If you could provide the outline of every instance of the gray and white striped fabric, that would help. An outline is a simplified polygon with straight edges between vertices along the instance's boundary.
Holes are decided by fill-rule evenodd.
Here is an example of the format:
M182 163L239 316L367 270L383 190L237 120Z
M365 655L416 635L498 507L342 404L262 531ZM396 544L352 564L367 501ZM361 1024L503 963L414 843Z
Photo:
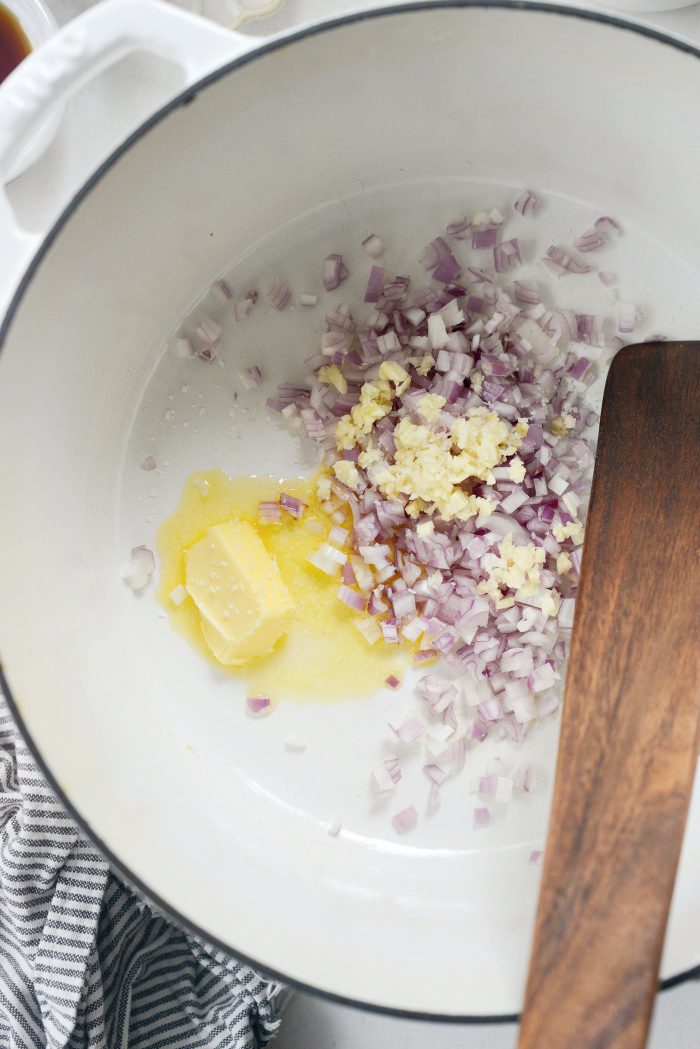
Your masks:
M40 774L15 726L0 692L0 1049L248 1049L265 1046L278 1026L272 999L278 989L246 966L170 924L116 878L97 849L84 838Z

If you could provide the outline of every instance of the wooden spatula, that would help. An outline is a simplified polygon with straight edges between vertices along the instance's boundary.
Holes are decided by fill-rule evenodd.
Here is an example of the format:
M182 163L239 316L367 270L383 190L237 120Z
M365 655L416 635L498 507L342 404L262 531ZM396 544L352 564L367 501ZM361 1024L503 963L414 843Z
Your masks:
M697 760L700 719L700 342L644 344L623 349L614 360L606 386L565 695L554 798L518 1049L641 1049L646 1043L668 914Z

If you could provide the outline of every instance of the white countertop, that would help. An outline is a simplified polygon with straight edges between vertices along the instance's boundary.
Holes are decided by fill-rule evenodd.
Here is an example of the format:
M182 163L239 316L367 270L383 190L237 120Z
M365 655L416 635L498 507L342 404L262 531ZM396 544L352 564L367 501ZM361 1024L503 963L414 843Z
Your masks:
M122 61L83 90L70 103L57 138L40 162L12 185L10 195L22 221L30 228L46 228L88 175L134 127L177 89L180 75L164 61L137 56ZM393 1019L331 1004L310 995L298 993L287 1006L282 1029L274 1045L282 1049L431 1049L514 1049L517 1036L516 1025L443 1025ZM651 1049L695 1049L700 1040L700 986L693 980L659 996L653 1027ZM249 31L262 34L289 28L319 17L374 6L388 6L390 0L375 0L374 5L360 0L288 0L281 10L265 23L252 23ZM653 15L637 16L642 22L700 43L700 4L690 8ZM48 0L58 21L63 24L93 4L93 0Z

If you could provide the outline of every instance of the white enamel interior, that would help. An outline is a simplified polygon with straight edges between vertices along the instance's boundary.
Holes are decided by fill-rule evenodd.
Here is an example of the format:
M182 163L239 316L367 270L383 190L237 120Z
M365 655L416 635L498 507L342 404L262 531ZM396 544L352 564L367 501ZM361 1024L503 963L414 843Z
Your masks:
M528 254L582 230L603 211L621 216L627 233L604 262L621 275L621 293L647 310L646 329L689 338L700 334L697 260L700 152L700 60L628 29L550 11L449 8L382 15L329 29L262 55L201 91L194 102L169 114L118 159L67 220L22 297L0 357L0 646L7 678L28 730L65 795L128 871L186 919L259 964L325 991L378 1005L437 1014L508 1014L520 1009L539 871L526 860L544 835L557 726L535 732L522 753L536 765L540 787L533 798L515 803L486 830L473 832L466 776L446 785L442 810L399 839L389 827L392 811L426 796L418 764L411 761L390 805L370 804L367 772L381 756L387 717L410 707L410 697L384 693L362 704L281 706L263 723L245 718L241 688L204 666L169 628L150 591L135 599L119 578L129 547L149 542L189 470L219 465L231 472L290 473L312 462L268 416L259 393L234 397L240 364L260 361L270 381L300 376L323 316L261 309L249 327L226 325L222 368L176 359L168 346L184 315L224 271L239 291L273 272L288 278L295 293L320 290L319 261L329 250L342 250L354 276L331 301L344 301L363 286L368 262L358 245L372 228L388 242L387 265L400 269L464 207L508 204L522 185L543 192L547 201L535 226L518 220ZM667 977L700 963L700 808L693 807L663 965ZM598 282L573 276L566 286L567 302L582 306L601 302ZM305 754L285 753L282 741L292 732L308 737ZM163 472L144 475L138 463L153 451ZM344 831L334 840L325 831L335 812L342 812ZM467 759L480 773L485 751Z

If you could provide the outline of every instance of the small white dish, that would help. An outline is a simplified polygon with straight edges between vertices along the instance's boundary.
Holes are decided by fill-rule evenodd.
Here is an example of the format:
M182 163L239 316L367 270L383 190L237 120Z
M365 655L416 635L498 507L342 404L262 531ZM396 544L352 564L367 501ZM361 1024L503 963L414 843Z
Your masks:
M40 0L1 0L19 21L31 45L33 51L37 49L57 31L58 26L47 5ZM55 106L24 145L11 168L8 181L14 180L36 162L48 147L55 136L62 119L64 110L63 106Z

